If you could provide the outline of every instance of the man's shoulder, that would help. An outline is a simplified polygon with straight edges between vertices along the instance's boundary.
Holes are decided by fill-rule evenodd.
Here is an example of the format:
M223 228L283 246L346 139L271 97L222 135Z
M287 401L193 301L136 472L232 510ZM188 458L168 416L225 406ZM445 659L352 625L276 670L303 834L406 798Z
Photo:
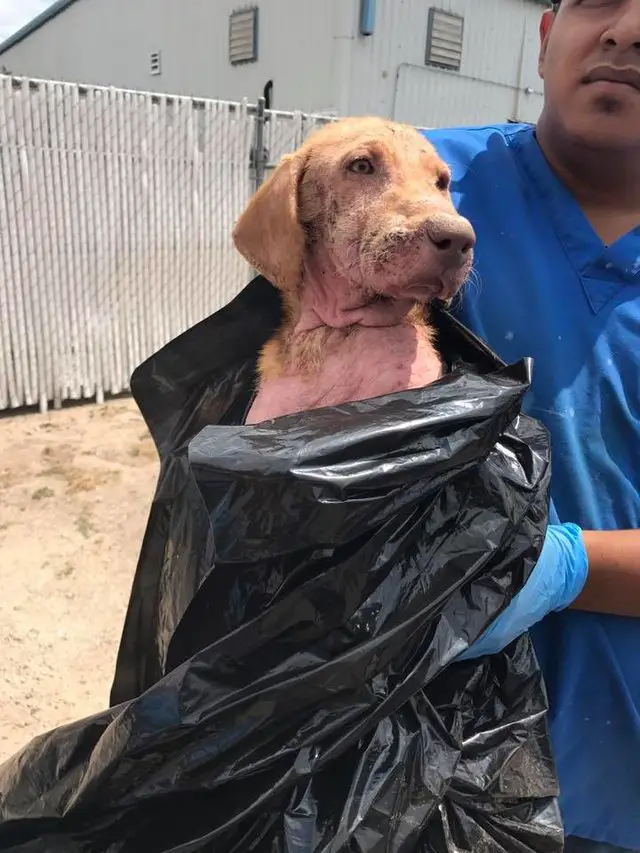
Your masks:
M517 150L522 143L533 136L535 128L532 124L512 123L477 126L464 126L421 130L422 134L432 143L442 158L454 169L468 167L473 160L481 155L486 164L504 163L515 158Z
M531 174L527 164L537 148L534 125L507 123L489 125L431 129L420 131L434 146L442 159L450 168L452 177L451 194L453 202L457 209L472 222L485 246L510 229L506 225L522 212L527 203ZM528 240L537 239L536 235L529 235Z

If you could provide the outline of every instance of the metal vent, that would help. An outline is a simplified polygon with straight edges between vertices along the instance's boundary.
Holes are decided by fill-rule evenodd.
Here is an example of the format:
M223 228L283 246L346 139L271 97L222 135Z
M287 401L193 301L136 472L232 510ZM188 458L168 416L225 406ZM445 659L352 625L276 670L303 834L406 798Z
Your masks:
M149 71L152 76L159 76L161 73L161 55L159 51L155 51L150 54L149 61Z
M229 60L232 65L257 61L258 47L258 8L236 10L230 14L229 23Z
M425 64L455 71L460 71L462 57L464 20L462 16L456 15L433 7L429 10Z

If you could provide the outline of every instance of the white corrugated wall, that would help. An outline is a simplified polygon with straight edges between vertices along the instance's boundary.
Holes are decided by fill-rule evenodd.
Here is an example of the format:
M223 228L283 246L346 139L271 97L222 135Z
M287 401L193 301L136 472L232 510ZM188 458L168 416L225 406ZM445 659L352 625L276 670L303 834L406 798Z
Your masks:
M542 102L542 85L537 72L538 44L538 25L544 6L532 0L377 0L377 15L374 35L367 37L358 37L353 40L350 84L350 112L355 114L374 113L425 126L503 122L509 119L536 121ZM465 16L462 64L460 72L449 72L425 66L425 58L429 10L431 6Z
M228 0L80 0L0 56L0 63L16 75L199 97L239 101L246 98L254 104L269 80L273 80L274 108L309 112L331 108L334 8L340 14L344 4L351 5L351 0ZM229 60L229 15L233 10L258 6L258 61L232 66ZM160 53L161 74L151 75L150 54Z
M332 110L340 114L375 113L423 125L439 125L537 118L541 102L541 84L537 74L538 23L543 6L533 0L377 0L377 15L374 35L364 38L358 34L359 0L122 0L81 0L1 56L0 61L16 74L142 90L255 102L269 79L273 81L273 105L279 109L315 112ZM464 14L464 49L461 72L449 74L424 66L429 10L431 6ZM228 53L229 12L255 4L259 10L258 62L231 66ZM160 52L161 75L150 74L150 55Z

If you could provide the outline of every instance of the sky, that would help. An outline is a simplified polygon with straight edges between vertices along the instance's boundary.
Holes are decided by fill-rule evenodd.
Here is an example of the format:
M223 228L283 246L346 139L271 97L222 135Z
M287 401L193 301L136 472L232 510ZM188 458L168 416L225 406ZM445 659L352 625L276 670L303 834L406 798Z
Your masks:
M8 37L38 14L53 2L53 0L0 0L0 43Z

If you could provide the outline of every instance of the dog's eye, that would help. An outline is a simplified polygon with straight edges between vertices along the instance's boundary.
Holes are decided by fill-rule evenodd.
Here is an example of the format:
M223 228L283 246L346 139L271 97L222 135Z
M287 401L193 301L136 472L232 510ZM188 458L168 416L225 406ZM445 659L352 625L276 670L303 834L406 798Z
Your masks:
M362 157L354 160L348 164L347 169L351 172L362 175L371 175L375 172L374 166L370 159Z
M436 186L438 190L444 192L448 190L450 186L451 181L450 176L446 173L441 173L438 178L436 182Z

